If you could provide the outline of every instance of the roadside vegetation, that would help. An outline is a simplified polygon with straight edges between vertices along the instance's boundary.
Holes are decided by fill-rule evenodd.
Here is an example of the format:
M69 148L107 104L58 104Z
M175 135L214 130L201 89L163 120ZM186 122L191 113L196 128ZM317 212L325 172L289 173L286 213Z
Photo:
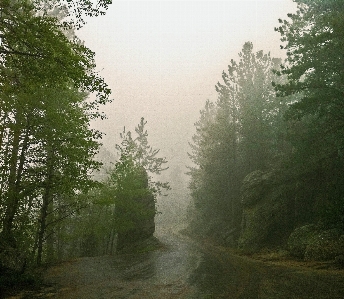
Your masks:
M94 53L82 44L75 34L76 30L83 24L86 16L92 16L104 13L110 1L101 1L96 9L88 5L86 1L15 1L1 1L0 6L0 145L0 248L1 288L0 293L4 293L4 288L32 283L35 279L35 275L29 275L36 267L53 259L58 240L56 233L60 230L61 221L69 217L86 205L82 196L100 185L89 175L102 165L93 158L100 146L101 133L89 128L89 122L93 119L105 117L99 111L100 107L109 102L110 90L102 78L95 72ZM89 92L95 94L93 101L88 98Z
M164 170L165 159L156 157L159 151L151 148L147 140L146 121L142 118L136 130L137 137L133 138L129 131L122 134L122 143L117 146L118 161L112 160L113 166L106 173L97 155L101 148L102 133L89 127L91 120L106 118L101 107L110 102L111 91L95 69L94 52L83 45L76 35L78 29L84 25L86 18L104 14L111 0L99 0L96 4L83 0L73 1L5 0L0 3L0 199L0 292L1 296L9 289L33 286L40 283L40 269L46 265L72 257L97 255L115 252L117 246L123 247L128 239L132 242L143 240L153 236L156 196L169 187L168 183L162 183L152 178L152 174L157 175ZM155 240L151 240L142 251L158 245Z
M222 72L222 80L215 86L219 96L216 102L207 101L196 125L196 132L191 143L190 157L195 166L190 169L190 189L193 201L189 231L200 237L212 237L217 243L240 249L244 253L251 254L263 251L285 251L294 258L310 261L334 261L343 266L344 250L344 225L343 128L344 111L343 106L343 38L341 34L343 28L344 3L335 0L317 1L297 0L298 8L296 14L289 14L286 20L280 20L280 27L274 29L281 34L282 48L286 50L287 58L283 61L260 51L254 51L252 43L245 43L239 55L239 61L231 60L227 71Z
M166 159L158 157L159 151L149 145L145 118L141 119L133 134L124 129L111 166L105 171L97 155L101 149L102 133L89 127L91 120L106 118L100 109L110 101L111 90L95 70L94 52L86 47L77 37L77 30L85 24L86 18L104 14L111 0L98 0L94 5L89 0L2 0L0 4L0 295L14 288L33 286L40 283L39 270L47 265L74 257L112 254L116 252L145 252L161 246L153 236L155 230L156 198L171 188L168 183L158 181L157 176L166 169ZM303 261L329 262L337 269L344 266L344 105L344 41L344 2L335 0L295 0L298 4L297 12L286 17L276 29L281 35L282 48L286 50L287 57L284 61L254 48L250 41L243 45L238 61L232 59L215 87L218 94L217 102L207 101L196 125L196 133L191 142L190 160L195 164L189 169L192 204L187 218L190 222L187 232L264 260L287 260L291 257Z

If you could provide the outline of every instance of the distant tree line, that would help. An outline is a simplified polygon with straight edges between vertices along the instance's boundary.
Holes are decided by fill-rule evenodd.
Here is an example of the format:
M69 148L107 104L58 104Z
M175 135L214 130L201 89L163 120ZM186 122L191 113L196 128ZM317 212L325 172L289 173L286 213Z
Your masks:
M252 42L245 43L237 61L231 60L228 70L222 74L222 81L217 84L218 99L215 103L207 101L196 125L196 132L191 143L190 157L195 166L190 169L190 189L193 200L193 219L189 229L198 235L215 237L219 242L238 247L247 252L252 252L265 248L285 248L297 257L313 259L331 259L344 253L344 158L343 154L344 144L343 134L344 122L344 39L342 33L344 29L344 2L334 0L297 0L298 8L296 14L288 14L288 20L280 20L280 27L274 29L280 33L287 58L284 62L260 51L254 53Z

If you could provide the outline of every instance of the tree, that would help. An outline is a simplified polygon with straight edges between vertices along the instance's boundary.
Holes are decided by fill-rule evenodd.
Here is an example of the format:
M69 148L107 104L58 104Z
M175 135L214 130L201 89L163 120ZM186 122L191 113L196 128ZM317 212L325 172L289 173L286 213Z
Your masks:
M147 172L149 188L153 193L155 197L162 194L163 190L169 190L169 184L155 181L152 175L159 175L163 171L169 169L162 166L167 163L166 158L161 158L157 157L160 150L154 149L148 144L148 134L144 127L148 122L141 118L140 122L135 129L137 136L134 140L130 131L126 132L125 129L121 134L122 141L121 144L117 144L116 148L120 157L127 157L124 159L128 159L132 161L134 167L143 168Z
M290 21L280 20L281 26L275 29L282 35L281 41L287 43L282 48L287 49L287 63L283 68L281 73L286 75L288 79L287 83L283 84L277 84L277 89L281 95L300 94L302 98L293 104L288 114L292 114L296 117L301 117L306 114L312 114L319 113L319 116L331 114L335 121L339 116L335 111L341 108L341 100L343 96L343 61L342 57L343 47L342 37L341 33L343 29L342 17L344 13L344 4L339 1L332 0L318 1L296 1L298 4L298 10L296 14L288 14Z
M70 26L78 28L82 27L86 23L85 18L95 16L104 15L109 5L112 4L112 0L77 0L73 1L63 0L48 0L50 1L43 0L32 0L36 10L41 13L45 14L48 12L54 11L52 12L63 10L65 13L66 23Z
M154 217L156 212L156 202L157 196L162 194L163 190L170 190L169 184L154 180L152 174L157 175L168 168L163 168L163 164L167 163L166 159L157 157L159 150L155 150L149 145L147 140L148 134L145 129L146 121L142 118L135 130L137 137L133 139L130 131L121 133L122 143L116 146L120 157L118 162L116 162L115 167L110 176L110 181L114 188L115 216L116 228L118 232L118 247L121 251L132 244L146 239L153 236L155 229Z
M100 144L96 141L100 137L97 132L89 129L90 116L84 106L85 94L79 92L75 90L67 90L63 92L59 91L53 91L49 96L53 98L57 96L58 101L48 106L43 120L45 124L40 130L41 136L40 140L43 145L39 150L43 153L42 160L43 163L36 163L43 175L42 181L43 189L41 215L39 219L40 225L38 233L39 237L38 242L38 261L40 261L40 249L42 250L43 237L46 232L45 228L53 226L53 223L64 217L79 207L80 203L76 201L75 203L61 200L65 198L76 198L76 195L82 193L86 194L98 185L89 175L100 167L100 163L93 160ZM68 116L68 122L64 121ZM63 211L61 214L61 207L63 207Z
M282 60L270 57L270 54L264 54L262 50L253 54L253 47L252 43L248 42L244 44L241 54L239 53L240 60L237 64L233 59L228 67L228 74L223 73L222 77L224 84L218 83L216 87L219 94L219 107L224 106L223 110L227 113L229 119L231 119L235 127L237 148L238 154L244 161L245 172L250 172L257 169L264 170L268 165L272 157L277 154L278 148L276 143L278 140L278 131L280 127L281 119L281 115L285 109L286 104L276 97L275 91L272 85L272 81L283 80L274 74L272 70L278 70Z
M144 193L148 191L154 198L156 200L157 195L162 195L163 190L169 190L169 184L154 180L152 176L153 174L157 175L169 168L164 168L163 165L167 163L166 158L161 158L157 157L159 150L154 149L149 145L147 140L148 134L145 129L146 121L142 118L135 130L137 137L133 139L130 131L126 132L125 129L121 135L122 140L121 144L115 146L120 157L119 161L115 164L115 168L112 174L113 180L114 183L119 184L123 181L129 189L136 186L136 182L140 186L145 186L146 190L143 191ZM125 191L126 188L119 188Z
M296 193L299 200L304 202L308 208L303 210L311 211L311 221L324 221L329 225L338 225L343 227L343 204L344 200L342 195L343 177L341 170L344 164L343 155L344 142L343 135L344 120L343 105L344 80L343 71L343 54L344 46L342 34L344 27L343 23L344 5L341 1L330 0L322 1L297 1L298 9L296 13L288 15L289 20L280 20L281 26L275 29L281 34L281 39L284 44L283 48L287 50L288 58L280 73L287 76L287 83L275 85L279 95L293 95L297 98L287 111L286 116L293 125L289 132L289 137L294 149L293 154L289 160L290 175L296 184Z
M35 90L38 84L48 84L57 86L61 82L71 81L76 88L80 88L89 92L97 92L96 104L104 104L107 100L110 91L103 79L94 72L94 53L80 42L72 32L71 38L66 36L66 27L61 23L57 17L44 14L42 15L37 15L34 5L27 1L3 1L0 7L1 11L0 28L1 37L0 52L0 81L6 89L17 89L18 85L29 92ZM75 28L69 27L67 29L72 30Z
M241 217L241 198L240 189L242 181L247 174L255 170L263 170L267 168L280 149L278 138L281 126L281 118L280 113L286 106L277 99L272 84L272 80L282 80L271 71L278 69L280 60L272 58L261 51L253 53L253 44L247 41L239 55L240 59L238 63L232 59L227 72L222 73L222 82L217 84L218 100L213 104L207 102L205 108L201 113L200 121L196 125L196 134L193 139L191 159L198 166L190 170L191 180L190 186L196 207L201 213L201 218L210 235L220 227L224 230L235 232L236 237L240 229Z
M158 175L168 168L163 165L167 163L165 158L157 157L159 150L153 149L148 142L148 133L144 126L148 123L142 118L135 130L136 135L134 139L131 132L124 130L121 134L121 143L116 145L118 159L114 164L114 168L109 170L108 177L103 183L101 187L92 191L92 198L89 202L89 207L71 220L68 225L68 231L75 231L75 238L80 240L86 251L79 254L95 255L103 253L113 253L115 242L117 250L121 250L152 236L155 230L154 218L156 213L156 202L157 196L170 189L169 183L157 181L152 175ZM88 246L86 240L93 240Z
M8 157L4 155L5 161L13 161L12 165L3 165L2 179L3 185L1 197L5 208L2 219L2 234L10 239L13 234L14 225L20 223L20 215L21 206L26 204L28 198L33 199L40 208L35 210L36 217L38 222L36 244L32 245L34 253L38 248L37 261L41 261L46 232L46 227L53 227L53 223L57 222L59 218L63 218L79 206L78 202L61 202L61 198L70 198L81 192L86 192L96 185L90 177L90 172L99 167L99 163L92 160L99 146L97 139L101 136L95 131L90 130L88 126L91 115L87 111L83 103L86 95L74 89L67 88L63 90L48 89L37 91L35 95L41 99L41 106L29 106L27 100L23 107L27 108L23 111L24 126L21 130L19 122L14 125L18 127L17 142L5 146L12 148ZM30 248L27 243L20 246L17 242L16 246ZM61 213L62 205L65 212Z
M99 146L97 141L101 136L100 132L89 130L89 120L105 116L99 112L100 105L107 103L110 91L103 79L94 72L94 53L87 48L75 37L71 23L67 25L57 13L38 11L38 1L1 1L0 6L0 83L1 87L0 96L0 183L1 192L0 199L1 240L0 255L10 247L16 248L19 253L23 248L27 258L28 251L37 252L38 263L42 260L43 244L51 233L53 225L60 218L64 218L80 207L79 203L66 200L81 192L86 192L95 185L89 174L100 165L92 159ZM87 12L87 0L70 3ZM96 92L96 100L86 99L89 92ZM32 229L27 229L33 222L37 222ZM42 4L53 4L42 0ZM57 6L62 1L55 1Z

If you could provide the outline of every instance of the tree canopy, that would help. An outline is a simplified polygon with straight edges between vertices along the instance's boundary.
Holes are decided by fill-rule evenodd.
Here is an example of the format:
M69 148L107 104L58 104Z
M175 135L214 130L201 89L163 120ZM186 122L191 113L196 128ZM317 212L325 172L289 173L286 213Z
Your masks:
M133 137L130 131L124 130L120 135L122 140L121 143L116 145L116 148L120 159L116 162L115 167L110 177L112 181L115 185L120 184L122 180L127 181L130 174L134 175L133 180L128 182L127 190L131 189L130 185L131 183L133 188L137 183L147 189L143 192L148 192L154 196L154 198L162 194L163 190L169 190L169 184L154 180L153 175L158 175L163 171L169 168L162 166L167 163L166 158L157 157L159 150L152 148L148 143L148 133L144 126L148 123L142 117L140 122L135 129L136 134L136 138ZM135 179L136 176L142 179Z
M294 0L299 5L296 13L287 15L287 20L279 19L280 25L276 30L281 34L282 49L286 49L287 57L284 63L260 52L252 53L252 45L246 42L240 55L239 63L232 60L227 73L223 73L222 82L217 84L218 99L216 103L207 102L196 125L196 134L193 138L191 157L196 166L190 170L191 178L190 188L195 207L194 230L214 237L215 232L224 241L249 252L271 246L281 246L297 256L313 259L331 259L344 252L340 241L344 226L344 178L342 170L344 165L343 152L344 147L343 130L344 125L343 36L344 2L335 0ZM234 229L240 231L235 236Z
M90 1L53 1L5 0L0 2L0 158L0 213L1 227L0 261L1 265L23 265L32 263L35 258L39 264L44 258L43 253L48 255L55 243L54 237L56 224L72 214L83 205L77 196L94 188L97 184L91 176L92 171L97 170L101 164L93 159L100 145L101 132L89 128L90 119L106 117L99 108L109 101L110 90L105 82L95 71L94 52L84 46L76 36L75 31L84 21L83 17L103 13L110 1L100 1L94 8ZM6 255L10 247L18 260L12 260ZM95 93L95 98L88 99L89 93Z
M290 130L290 140L294 147L294 154L290 163L293 175L297 180L302 181L298 188L300 196L304 198L310 198L315 212L313 218L336 225L343 226L343 176L341 170L344 164L343 155L344 142L343 135L344 116L343 112L344 88L343 57L344 46L342 33L343 29L344 4L340 1L327 0L325 1L297 1L298 9L296 13L288 15L288 20L280 20L281 26L275 29L282 35L283 48L287 50L288 58L281 72L287 76L288 80L285 84L276 84L276 88L279 94L296 96L297 100L291 105L286 114L287 118L293 123L294 128ZM308 194L315 189L317 194ZM299 164L304 165L300 170Z
M255 170L263 170L267 168L271 160L279 152L278 132L281 120L279 113L283 110L285 105L281 104L277 99L271 81L276 80L282 80L271 71L279 68L280 60L272 58L269 54L264 54L262 50L254 53L252 43L246 42L239 54L239 63L232 59L228 68L228 72L222 72L222 82L217 83L216 88L218 99L215 103L207 102L205 108L201 113L200 120L195 124L196 132L191 145L192 150L190 157L196 166L190 170L191 180L190 187L196 206L201 214L199 221L203 219L207 229L212 227L205 223L220 221L216 225L229 226L234 230L239 231L241 222L240 191L241 182L248 173Z
M163 166L167 163L167 159L158 157L159 150L153 149L148 142L148 133L145 127L147 123L142 117L140 123L135 127L135 134L125 130L120 134L121 142L116 147L118 159L113 164L101 186L92 190L89 197L87 208L81 211L78 216L71 218L64 229L72 231L73 239L79 240L85 250L76 248L75 251L82 255L87 254L94 255L108 253L113 253L115 249L120 250L126 245L141 241L152 236L155 229L154 218L157 211L156 202L158 196L163 195L164 191L170 190L169 182L159 182L155 176L168 168Z

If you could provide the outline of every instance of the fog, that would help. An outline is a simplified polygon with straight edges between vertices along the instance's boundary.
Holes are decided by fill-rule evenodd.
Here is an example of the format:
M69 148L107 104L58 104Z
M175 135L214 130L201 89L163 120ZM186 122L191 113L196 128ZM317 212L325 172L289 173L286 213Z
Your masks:
M283 57L284 53L280 51L280 35L273 30L278 24L278 18L285 18L287 13L295 11L295 4L290 0L270 0L240 1L114 1L106 15L89 19L86 25L77 34L96 54L97 69L112 90L112 103L103 108L108 119L92 123L93 127L105 133L102 142L110 152L114 152L114 145L119 142L119 135L124 126L132 132L143 116L148 122L147 127L150 145L160 150L160 155L167 158L170 168L162 178L170 180L172 172L176 178L176 170L184 183L171 182L172 187L180 200L180 190L186 187L184 174L186 170L185 165L190 164L187 154L189 150L188 143L194 133L194 124L197 120L206 100L216 100L217 95L214 86L221 78L222 71L226 69L231 59L237 59L245 41L253 41L254 51L263 50L276 57Z

